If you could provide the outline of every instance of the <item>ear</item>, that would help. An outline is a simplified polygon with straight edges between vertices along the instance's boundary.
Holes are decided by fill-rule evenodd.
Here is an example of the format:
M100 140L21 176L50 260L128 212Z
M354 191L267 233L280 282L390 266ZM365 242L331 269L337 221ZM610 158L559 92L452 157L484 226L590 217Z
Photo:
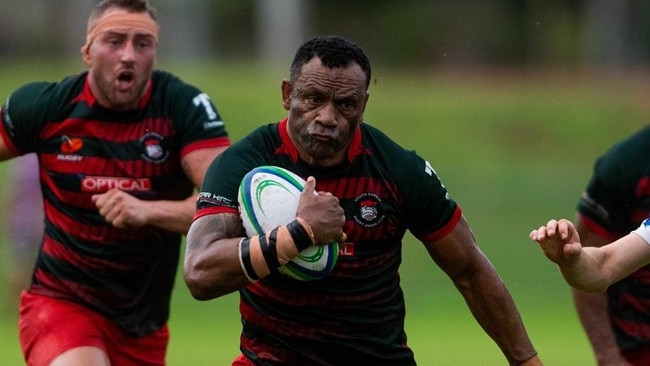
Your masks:
M83 62L85 63L87 67L90 67L92 64L92 60L90 55L89 52L90 45L89 44L85 44L85 45L81 47L81 53Z
M282 94L283 106L286 111L290 110L291 102L292 87L290 81L286 79L285 78L282 82L281 86Z

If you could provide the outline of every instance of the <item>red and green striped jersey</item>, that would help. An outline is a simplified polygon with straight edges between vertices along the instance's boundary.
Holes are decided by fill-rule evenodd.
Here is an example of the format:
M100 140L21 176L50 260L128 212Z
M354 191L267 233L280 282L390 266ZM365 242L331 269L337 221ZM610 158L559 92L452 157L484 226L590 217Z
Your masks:
M650 211L650 125L614 145L596 161L591 179L578 204L578 212L590 230L612 241L636 229L644 219L648 218ZM609 287L607 293L610 319L618 345L624 351L633 351L644 352L650 355L650 274L650 264Z
M344 230L349 238L341 245L337 264L331 273L322 279L306 282L291 279L277 272L240 290L240 308L243 325L241 350L259 365L291 364L296 365L331 365L354 364L383 365L414 365L414 356L408 345L404 328L405 306L399 273L403 237L408 230L422 241L431 242L443 237L453 229L461 215L460 209L447 193L430 164L415 153L402 148L377 129L363 122L356 131L345 161L339 167L315 168L300 160L295 146L286 134L286 119L278 123L262 126L234 145L213 162L206 175L197 206L196 217L217 213L238 213L237 192L241 179L252 168L263 165L276 165L290 170L305 178L312 175L316 178L316 189L330 192L338 197L346 215Z
M143 200L178 200L186 198L193 193L194 187L181 168L181 157L191 151L206 147L231 145L219 113L205 93L166 72L155 71L138 110L114 112L97 104L88 86L86 73L68 77L58 83L40 82L27 84L10 95L0 113L0 133L16 155L37 152L45 212L45 236L36 264L30 291L76 302L95 310L118 323L124 330L136 336L147 334L162 327L168 319L170 298L179 258L181 235L151 226L129 229L117 229L104 220L91 200L92 195L117 187Z

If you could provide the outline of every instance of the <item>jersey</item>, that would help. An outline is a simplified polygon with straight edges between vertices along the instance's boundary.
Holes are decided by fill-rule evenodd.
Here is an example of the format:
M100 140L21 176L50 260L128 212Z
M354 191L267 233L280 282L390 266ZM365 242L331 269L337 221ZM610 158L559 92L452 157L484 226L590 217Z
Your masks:
M650 125L611 147L606 153L597 159L592 177L578 205L579 214L590 230L612 241L627 234L638 227L650 212L650 158ZM650 304L650 266L646 266L609 287L607 293L610 319L619 348L623 351L638 349L650 350L650 314L647 309Z
M294 364L325 365L357 364L388 365L413 365L415 361L404 330L405 305L399 274L403 238L407 230L424 242L433 242L443 237L453 229L461 217L461 210L448 194L431 165L414 152L403 149L376 128L364 123L356 130L344 163L331 167L312 167L299 159L298 152L287 133L287 119L277 123L260 127L234 145L212 163L206 174L197 205L196 218L209 214L230 213L239 215L237 198L238 186L246 173L256 166L271 165L283 167L306 179L310 175L316 177L316 190L330 192L338 198L347 218L343 229L349 239L340 245L337 264L327 277L313 281L297 281L278 273L274 273L240 290L240 309L243 326L240 350L258 365Z
M168 321L170 299L179 257L181 235L152 226L129 229L118 229L107 223L91 200L92 196L116 187L144 200L178 200L188 198L194 191L193 183L184 175L180 162L183 155L201 147L229 146L230 142L219 113L206 95L167 72L155 71L138 109L130 111L113 111L100 106L90 91L86 73L70 76L58 83L40 82L27 84L10 95L0 113L0 132L10 148L17 154L37 153L45 216L45 236L37 259L30 292L72 301L88 307L113 320L130 335L141 336L161 328Z

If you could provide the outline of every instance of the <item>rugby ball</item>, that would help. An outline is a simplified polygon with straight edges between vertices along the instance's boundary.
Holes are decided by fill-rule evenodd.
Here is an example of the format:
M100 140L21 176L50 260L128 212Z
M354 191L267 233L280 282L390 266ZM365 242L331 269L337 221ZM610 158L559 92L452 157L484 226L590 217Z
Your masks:
M248 237L263 234L279 226L288 224L295 219L298 204L305 182L301 177L292 172L278 166L262 166L255 168L245 175L240 184L238 195L240 214L244 228ZM334 267L338 258L338 243L334 242L324 246L312 246L302 251L285 265L278 268L279 272L293 279L307 281L319 279L325 277Z

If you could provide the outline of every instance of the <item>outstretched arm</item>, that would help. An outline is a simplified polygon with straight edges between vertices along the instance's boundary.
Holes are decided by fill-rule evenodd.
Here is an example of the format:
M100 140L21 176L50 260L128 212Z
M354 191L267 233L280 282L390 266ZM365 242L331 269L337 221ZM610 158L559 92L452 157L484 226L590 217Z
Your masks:
M573 223L565 219L551 220L546 225L532 231L529 235L530 239L539 243L545 255L549 259L557 264L566 282L573 287L590 292L603 291L610 285L650 262L650 246L641 236L631 233L616 241L601 247L582 247L579 235Z
M488 259L479 249L465 219L463 217L450 234L438 241L426 244L431 257L451 279L456 287L462 295L475 318L488 335L495 341L506 357L511 365L542 365L528 336L518 311L505 285Z

